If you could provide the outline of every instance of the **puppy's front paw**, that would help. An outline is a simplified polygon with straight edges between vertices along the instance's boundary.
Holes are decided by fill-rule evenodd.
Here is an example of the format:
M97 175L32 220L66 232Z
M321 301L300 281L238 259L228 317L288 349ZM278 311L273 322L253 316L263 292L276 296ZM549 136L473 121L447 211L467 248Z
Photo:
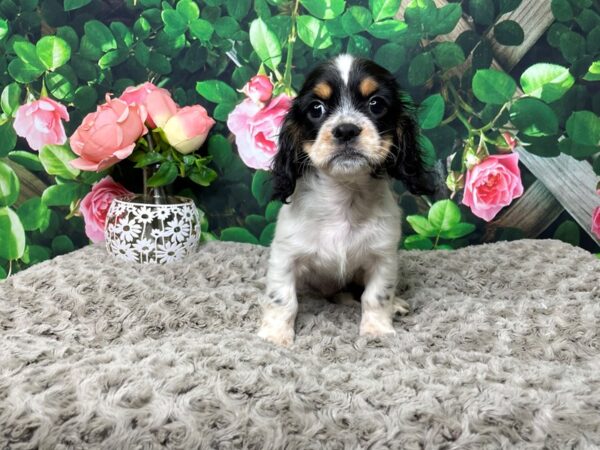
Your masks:
M392 325L391 317L386 313L384 311L375 313L371 312L367 313L363 313L363 315L360 326L360 336L370 336L375 337L389 335L395 335L396 333Z
M293 343L295 334L294 329L285 323L279 324L274 324L263 324L258 332L258 336L277 345L285 347L289 347Z
M399 297L394 297L392 303L395 316L396 315L406 315L410 313L410 304L401 298Z

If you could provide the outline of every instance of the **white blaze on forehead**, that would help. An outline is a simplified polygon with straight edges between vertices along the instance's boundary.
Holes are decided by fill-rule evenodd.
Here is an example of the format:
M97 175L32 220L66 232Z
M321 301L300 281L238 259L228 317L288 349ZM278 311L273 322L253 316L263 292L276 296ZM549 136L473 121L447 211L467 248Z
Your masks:
M345 85L348 85L349 76L352 65L354 58L348 54L344 54L337 57L335 61L335 64Z

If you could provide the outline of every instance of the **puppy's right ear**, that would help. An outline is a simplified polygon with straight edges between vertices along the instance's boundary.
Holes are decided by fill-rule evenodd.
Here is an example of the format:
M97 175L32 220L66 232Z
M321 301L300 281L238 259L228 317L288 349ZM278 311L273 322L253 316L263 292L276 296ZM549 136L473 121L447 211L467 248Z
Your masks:
M278 150L273 160L272 166L273 186L273 199L281 200L284 203L288 203L287 199L292 195L295 189L297 178L300 176L298 159L301 145L300 131L291 116L291 110L285 119L281 128L278 140Z

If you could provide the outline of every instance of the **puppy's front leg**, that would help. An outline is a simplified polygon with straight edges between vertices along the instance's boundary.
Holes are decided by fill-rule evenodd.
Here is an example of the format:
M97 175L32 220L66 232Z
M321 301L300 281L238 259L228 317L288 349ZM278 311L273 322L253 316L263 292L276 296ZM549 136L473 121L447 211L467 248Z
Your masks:
M395 291L397 280L397 257L394 252L393 256L377 258L376 263L365 272L365 289L361 298L362 308L362 315L360 327L360 335L378 336L395 333L392 323L394 312L394 303Z
M279 249L275 244L271 249L267 279L267 294L262 303L263 313L261 327L257 335L278 345L287 346L292 345L294 338L294 324L298 308L295 278L294 262L292 257Z

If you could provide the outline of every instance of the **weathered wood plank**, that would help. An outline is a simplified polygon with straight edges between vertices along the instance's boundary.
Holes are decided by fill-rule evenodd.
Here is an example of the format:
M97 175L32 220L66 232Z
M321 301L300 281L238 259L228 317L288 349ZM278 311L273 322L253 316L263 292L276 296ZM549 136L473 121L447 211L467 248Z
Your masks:
M31 172L15 162L6 158L2 160L13 169L20 181L20 193L15 205L17 207L29 198L41 196L43 192L46 188L46 184Z
M515 10L501 16L498 22L506 20L512 20L517 22L525 31L525 35L524 42L518 46L504 46L491 39L492 45L496 58L504 69L504 70L509 71L518 63L535 43L543 36L545 32L554 20L550 1L539 0L537 1L524 1Z
M544 185L541 181L537 180L525 191L526 192L509 207L495 220L487 225L483 238L484 241L488 241L493 240L497 229L503 227L518 227L523 233L524 237L530 238L534 238L538 236L557 219L564 209L554 196Z
M587 161L579 161L567 155L562 154L552 158L542 158L529 153L521 147L517 147L521 162L541 181L579 225L587 232L594 241L600 245L600 240L591 233L592 213L595 207L600 206L600 197L596 191L596 185L599 179Z

